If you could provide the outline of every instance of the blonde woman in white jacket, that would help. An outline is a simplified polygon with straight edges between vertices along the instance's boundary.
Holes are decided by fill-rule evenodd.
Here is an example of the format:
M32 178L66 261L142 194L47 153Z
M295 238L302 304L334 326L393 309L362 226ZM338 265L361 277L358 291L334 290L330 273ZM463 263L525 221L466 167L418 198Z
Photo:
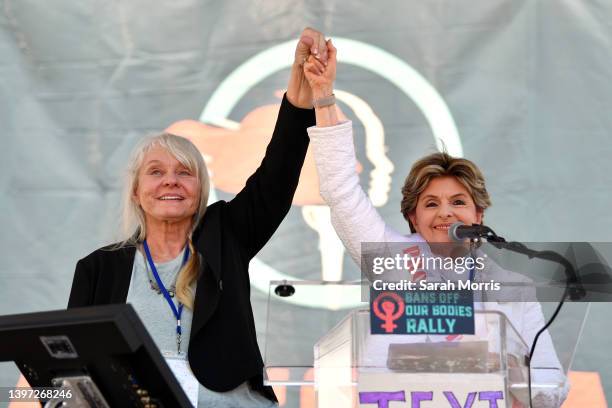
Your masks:
M462 158L455 158L445 153L435 153L418 160L413 166L402 188L401 210L413 234L406 236L389 227L380 216L359 183L353 139L352 125L351 121L339 122L333 92L333 85L336 75L336 50L330 40L328 44L328 63L324 64L312 57L304 63L304 73L312 88L316 117L316 126L308 129L317 168L321 195L330 208L332 223L338 235L357 265L361 265L361 242L410 242L449 243L448 230L453 223L460 222L469 225L482 222L485 211L491 204L482 173L474 163ZM533 298L504 303L492 302L477 304L477 308L502 311L530 347L536 334L545 324L541 306ZM533 393L533 407L559 407L567 395L568 385L548 331L544 333L540 337L531 363L532 367L549 367L553 373L552 381L566 384L561 391ZM490 260L484 272L488 278L508 274L517 280L520 275L504 270Z

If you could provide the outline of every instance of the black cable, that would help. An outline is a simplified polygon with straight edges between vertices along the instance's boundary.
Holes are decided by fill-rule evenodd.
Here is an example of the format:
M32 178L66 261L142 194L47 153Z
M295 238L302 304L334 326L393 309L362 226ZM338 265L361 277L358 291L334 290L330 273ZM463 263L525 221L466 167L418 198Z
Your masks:
M567 283L562 297L554 312L546 324L539 330L534 338L530 351L527 367L528 371L528 382L529 404L530 408L532 408L532 395L531 372L531 364L534 352L539 338L542 333L548 329L557 316L561 309L567 296L569 289L569 285Z
M576 285L572 291L572 299L578 299L584 296L585 292L581 285L572 265L564 258L558 254L552 251L537 251L531 250L521 243L515 242L507 242L503 237L499 237L494 231L489 228L486 237L487 241L498 248L504 248L525 254L530 258L535 257L559 263L565 267L566 273L570 271L570 277L566 278L566 283L563 295L560 301L552 315L548 321L537 333L532 343L527 363L528 389L529 407L533 408L532 403L531 363L537 343L541 334L548 329L559 313L566 299L570 292L570 283Z

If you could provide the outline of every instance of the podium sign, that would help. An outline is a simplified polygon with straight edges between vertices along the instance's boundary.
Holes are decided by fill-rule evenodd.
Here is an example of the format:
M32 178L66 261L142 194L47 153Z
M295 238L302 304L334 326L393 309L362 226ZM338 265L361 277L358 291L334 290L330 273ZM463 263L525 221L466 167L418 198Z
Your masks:
M423 374L407 373L373 373L363 372L360 376L358 387L359 407L370 408L383 408L387 407L400 408L436 407L461 408L465 407L478 408L505 407L505 388L503 376L496 374L464 374L460 376L452 374L427 373Z
M451 335L474 334L474 308L473 293L469 291L422 291L418 290L380 291L370 288L370 300L371 334L414 334Z

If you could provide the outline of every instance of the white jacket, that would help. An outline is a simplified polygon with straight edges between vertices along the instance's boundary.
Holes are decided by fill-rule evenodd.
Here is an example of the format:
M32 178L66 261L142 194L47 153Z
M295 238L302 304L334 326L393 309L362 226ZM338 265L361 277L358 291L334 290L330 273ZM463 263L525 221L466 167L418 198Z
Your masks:
M350 255L357 265L361 265L361 242L423 242L423 238L416 234L405 236L389 227L383 220L362 188L356 170L356 159L353 140L352 123L348 121L334 126L308 128L319 178L320 194L330 208L332 224ZM565 385L562 391L553 393L549 392L533 393L533 407L559 407L567 394L568 384L548 331L540 336L532 363L532 383L549 380L563 382ZM537 332L545 323L540 303L524 301L526 302L490 302L474 305L478 308L500 311L504 313L530 348ZM493 277L501 273L512 274L491 262L488 269ZM534 370L538 367L551 368L547 370Z

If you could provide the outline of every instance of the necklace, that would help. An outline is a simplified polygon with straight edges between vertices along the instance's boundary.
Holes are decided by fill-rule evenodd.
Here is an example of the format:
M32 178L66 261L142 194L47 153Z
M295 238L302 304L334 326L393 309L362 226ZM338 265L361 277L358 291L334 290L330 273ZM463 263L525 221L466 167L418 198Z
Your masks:
M158 294L162 294L162 291L157 283L156 279L154 277L150 267L144 254L142 254L147 274L151 289ZM179 265L174 274L174 279L171 285L167 289L169 295L172 299L175 295L176 291L176 283L179 272L185 262L185 255L183 261L180 265Z

